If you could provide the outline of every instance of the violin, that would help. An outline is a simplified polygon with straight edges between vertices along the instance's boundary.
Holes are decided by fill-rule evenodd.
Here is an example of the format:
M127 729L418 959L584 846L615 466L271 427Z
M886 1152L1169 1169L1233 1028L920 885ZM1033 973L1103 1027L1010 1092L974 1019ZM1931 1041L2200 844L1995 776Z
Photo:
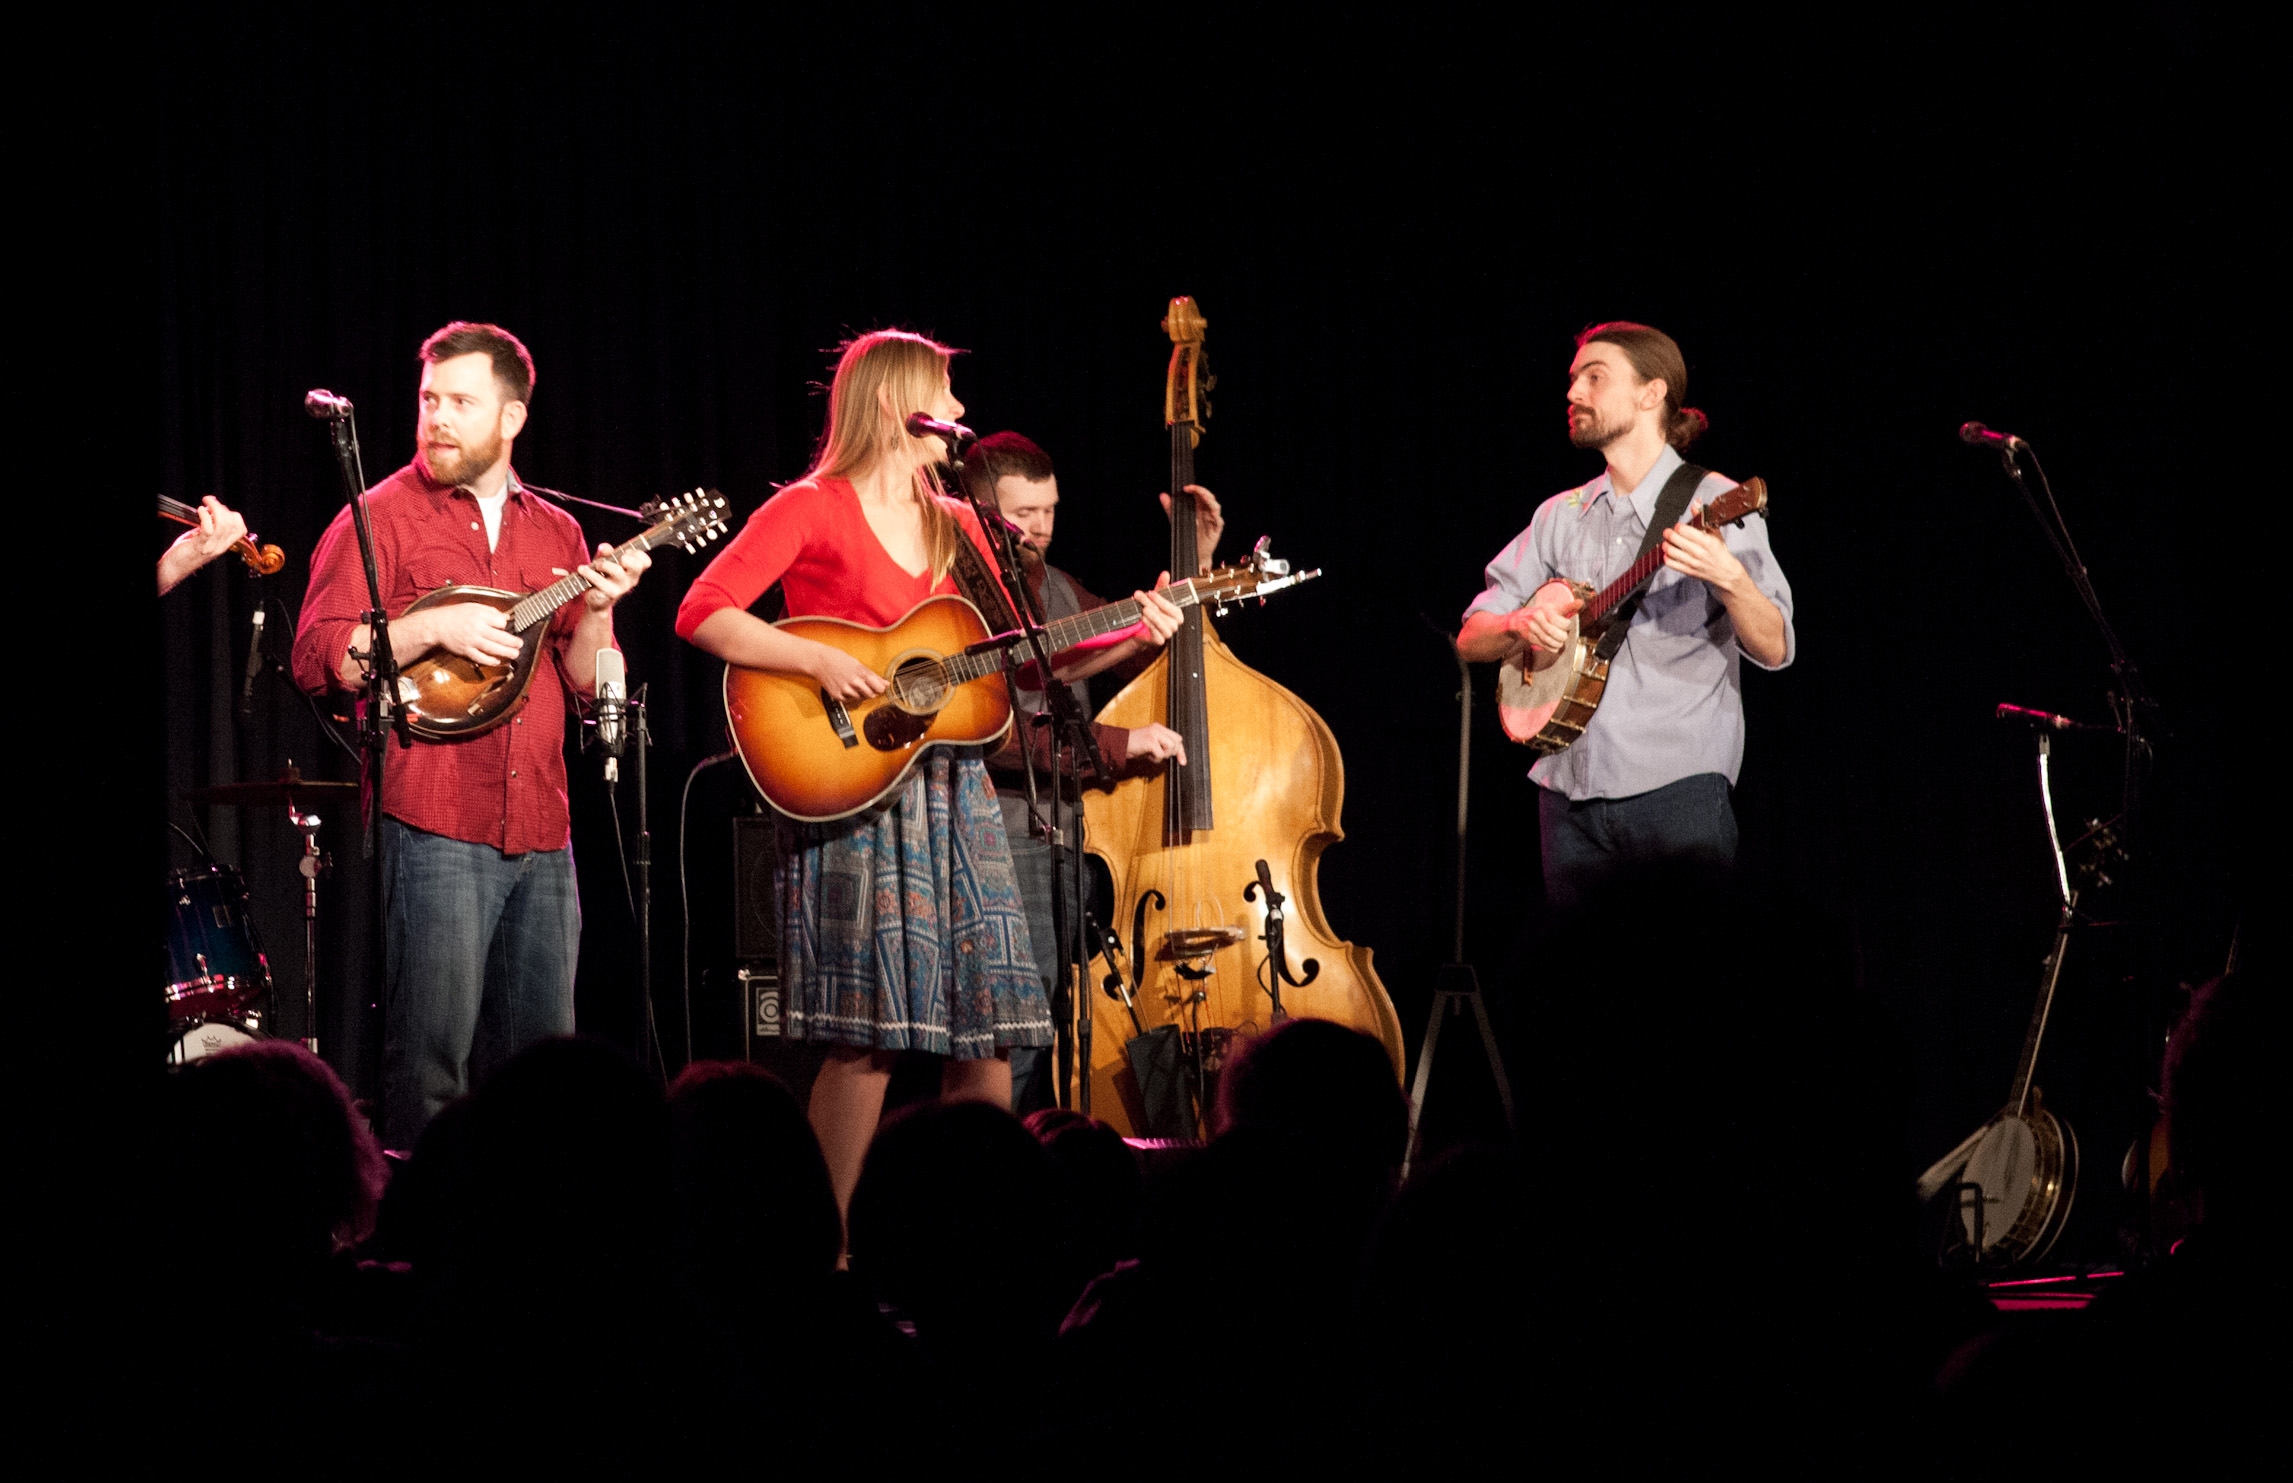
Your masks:
M286 558L283 550L275 544L257 546L251 531L248 536L234 542L232 550L242 558L251 572L257 575L272 575L282 569ZM158 514L162 518L193 527L200 525L200 508L160 495L158 499Z

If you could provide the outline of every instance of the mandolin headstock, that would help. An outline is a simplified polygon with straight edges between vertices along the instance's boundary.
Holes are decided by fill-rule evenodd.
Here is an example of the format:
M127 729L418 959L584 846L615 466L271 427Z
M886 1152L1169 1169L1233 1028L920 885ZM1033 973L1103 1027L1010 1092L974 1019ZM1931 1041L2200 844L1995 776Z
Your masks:
M1174 345L1166 378L1165 419L1167 425L1187 424L1194 442L1199 442L1202 426L1211 412L1207 393L1215 387L1215 377L1207 373L1205 343L1207 322L1190 296L1180 296L1172 299L1162 326Z
M642 538L647 549L673 543L691 554L725 533L729 523L727 502L718 491L703 488L664 500L650 501L639 507L639 514L650 523Z

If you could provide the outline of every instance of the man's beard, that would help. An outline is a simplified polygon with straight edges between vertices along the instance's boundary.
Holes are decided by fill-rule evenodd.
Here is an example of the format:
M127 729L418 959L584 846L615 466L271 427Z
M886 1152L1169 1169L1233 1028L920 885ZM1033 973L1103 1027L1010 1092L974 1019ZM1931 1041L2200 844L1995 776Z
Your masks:
M448 486L461 487L470 484L492 467L499 460L502 444L497 436L485 444L475 446L464 444L452 449L438 449L433 445L426 445L424 451L425 466L437 481ZM442 465L436 461L435 453L448 453L452 456Z
M1587 408L1582 418L1571 417L1569 428L1570 441L1575 448L1590 450L1603 450L1623 435L1628 429L1628 424L1610 424L1603 421L1597 411Z

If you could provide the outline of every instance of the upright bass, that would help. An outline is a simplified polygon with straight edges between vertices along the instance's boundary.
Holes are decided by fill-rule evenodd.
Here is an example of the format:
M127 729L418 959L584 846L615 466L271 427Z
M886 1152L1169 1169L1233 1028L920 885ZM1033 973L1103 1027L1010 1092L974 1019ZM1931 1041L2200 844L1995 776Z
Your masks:
M1238 660L1198 607L1191 607L1164 652L1105 707L1100 721L1129 729L1159 721L1183 736L1187 760L1085 794L1085 846L1110 872L1117 921L1101 928L1110 963L1105 992L1087 995L1093 1030L1088 1066L1090 1111L1130 1134L1193 1136L1215 1090L1215 1077L1238 1037L1263 1032L1283 1016L1332 1019L1381 1041L1400 1081L1404 1052L1397 1015L1364 947L1336 938L1318 900L1318 857L1342 836L1343 763L1330 729L1299 697ZM1191 298L1174 298L1163 326L1173 343L1166 379L1164 418L1170 438L1171 570L1175 578L1199 571L1193 457L1208 414L1204 319Z

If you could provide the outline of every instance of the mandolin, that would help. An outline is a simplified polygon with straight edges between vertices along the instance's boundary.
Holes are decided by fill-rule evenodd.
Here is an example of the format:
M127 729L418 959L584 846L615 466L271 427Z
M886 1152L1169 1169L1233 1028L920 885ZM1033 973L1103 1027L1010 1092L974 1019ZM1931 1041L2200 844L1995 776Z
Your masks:
M1570 638L1561 652L1542 668L1528 667L1538 651L1527 650L1503 662L1499 671L1498 714L1508 737L1548 756L1571 745L1590 723L1603 698L1611 660L1596 651L1618 609L1646 588L1664 564L1661 542L1634 562L1618 579L1596 594L1587 583L1568 583L1584 606L1570 621ZM1711 533L1767 510L1768 496L1763 479L1755 477L1721 495L1686 522Z
M437 648L400 664L398 697L412 731L427 740L444 741L480 735L510 720L525 705L551 617L564 605L589 591L587 583L577 574L572 574L536 592L519 593L465 584L444 586L408 604L406 614L454 603L479 602L509 613L509 632L522 643L516 660L482 665ZM693 553L727 529L726 500L712 489L645 504L638 513L653 524L618 549L645 551L671 544Z
M231 549L242 558L251 572L256 575L272 575L282 569L285 559L282 549L276 544L258 546L251 533L235 542ZM157 498L157 513L161 518L196 528L200 522L200 509L160 494Z
M825 822L863 812L897 792L920 757L933 745L979 746L999 740L1012 721L1009 691L999 681L1018 633L993 635L976 607L960 596L940 595L921 603L890 628L873 628L834 618L787 618L774 626L839 649L886 677L891 687L880 696L847 705L828 696L807 676L728 664L723 682L730 733L756 788L777 811L803 822ZM1267 553L1262 539L1247 559L1161 590L1182 611L1207 604L1223 614L1230 603L1267 596L1321 575L1318 570L1297 573ZM1046 624L1047 645L1053 653L1135 625L1141 617L1138 602L1127 599Z

